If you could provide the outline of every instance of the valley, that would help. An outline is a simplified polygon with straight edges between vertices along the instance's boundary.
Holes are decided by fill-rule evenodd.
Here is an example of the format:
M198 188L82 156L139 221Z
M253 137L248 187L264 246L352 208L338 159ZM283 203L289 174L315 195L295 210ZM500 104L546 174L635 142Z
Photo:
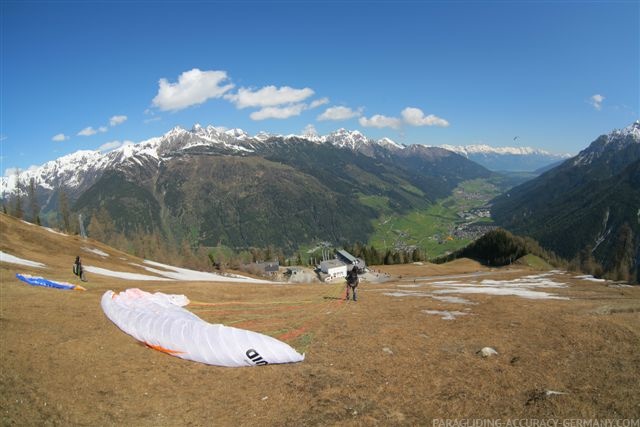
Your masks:
M375 230L369 240L368 245L387 250L410 252L416 248L424 250L429 258L435 258L461 248L496 226L491 221L488 202L501 193L502 178L495 177L490 179L480 179L465 181L461 183L455 188L450 196L438 201L424 210L416 211L403 215L395 215L389 212L373 222Z

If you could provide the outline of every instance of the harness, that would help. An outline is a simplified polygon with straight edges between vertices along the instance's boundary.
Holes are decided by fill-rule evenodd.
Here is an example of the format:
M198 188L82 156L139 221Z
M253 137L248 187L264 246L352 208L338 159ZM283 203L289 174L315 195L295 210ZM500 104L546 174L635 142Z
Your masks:
M359 282L359 278L356 276L348 276L347 278L347 282L348 286L352 288L356 288L357 287Z

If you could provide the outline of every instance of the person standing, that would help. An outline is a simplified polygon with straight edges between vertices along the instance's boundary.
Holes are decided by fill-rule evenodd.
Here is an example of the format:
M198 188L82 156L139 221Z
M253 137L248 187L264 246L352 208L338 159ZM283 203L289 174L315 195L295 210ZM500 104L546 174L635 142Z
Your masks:
M356 289L359 283L357 267L353 266L352 270L350 270L347 274L346 296L346 300L349 300L350 289L353 295L353 301L356 301L357 299Z
M81 261L79 256L76 256L76 259L73 266L73 273L77 276L83 281L85 281L83 269Z

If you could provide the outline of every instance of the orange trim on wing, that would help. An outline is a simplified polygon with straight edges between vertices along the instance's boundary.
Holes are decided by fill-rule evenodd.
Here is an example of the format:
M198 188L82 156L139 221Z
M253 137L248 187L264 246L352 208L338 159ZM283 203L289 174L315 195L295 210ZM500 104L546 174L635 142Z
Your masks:
M163 347L159 345L155 345L145 342L143 343L148 347L161 352L171 355L175 356L179 354L183 354L185 352L181 351L168 349Z

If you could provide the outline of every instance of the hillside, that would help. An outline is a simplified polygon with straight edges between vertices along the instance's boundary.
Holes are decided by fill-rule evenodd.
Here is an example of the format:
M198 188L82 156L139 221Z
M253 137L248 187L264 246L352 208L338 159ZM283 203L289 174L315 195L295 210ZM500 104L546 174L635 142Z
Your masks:
M193 247L223 245L236 249L272 245L290 252L315 240L330 241L337 245L357 241L366 242L374 231L372 223L389 210L399 215L427 208L437 200L448 196L464 180L493 177L491 172L459 155L443 149L418 145L405 147L386 139L374 141L357 132L342 130L323 137L257 135L252 138L242 131L195 126L191 131L175 128L162 136L104 154L66 156L25 174L24 180L34 178L38 184L36 192L44 220L62 210L58 203L64 193L69 200L72 213L82 213L88 224L93 221L95 226L119 234L141 233L157 235L178 245L185 241ZM17 197L27 198L24 188L4 180L2 185L13 198L7 203L14 204Z
M242 279L232 283L224 275L213 281L169 280L144 268L146 262L93 241L56 233L0 214L1 252L47 265L42 269L9 262L0 254L0 359L0 410L5 425L204 425L214 420L221 425L431 425L434 419L454 418L462 413L479 418L526 419L637 418L640 368L637 349L640 344L640 290L557 271L532 271L520 265L512 269L489 269L467 259L441 265L421 264L375 267L382 282L362 282L357 303L342 301L343 284L258 284ZM116 327L103 313L99 301L106 290L120 291L132 287L154 292L184 294L192 301L186 308L208 322L221 323L268 334L284 341L307 354L302 363L242 368L223 368L186 361L145 347ZM89 272L84 292L31 287L15 279L15 273L29 273L72 282L71 263L79 252L86 266L157 277L153 280L133 280L130 275L121 278ZM493 347L499 355L483 359L478 352L485 347Z
M533 237L545 247L568 259L578 258L579 263L589 263L592 256L608 274L624 280L640 281L638 266L640 255L640 223L638 219L638 208L640 204L640 123L636 122L623 130L599 137L576 157L568 160L538 177L510 190L493 201L492 215L498 224L516 233Z
M564 263L556 257L555 254L547 252L538 245L533 239L516 236L503 229L496 229L488 232L465 247L438 259L434 262L442 263L451 261L462 258L467 258L475 260L484 265L491 266L502 266L509 265L517 261L526 256L534 256L551 265L559 266Z

